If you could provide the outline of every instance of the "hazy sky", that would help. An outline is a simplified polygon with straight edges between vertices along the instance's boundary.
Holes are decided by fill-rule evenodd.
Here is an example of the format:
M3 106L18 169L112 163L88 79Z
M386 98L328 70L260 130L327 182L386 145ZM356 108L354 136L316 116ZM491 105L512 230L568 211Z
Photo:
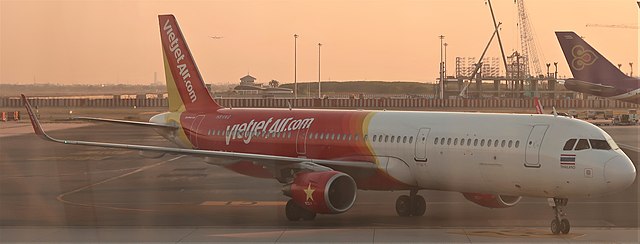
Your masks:
M450 75L454 73L456 56L479 56L491 35L493 27L489 9L484 0L371 0L365 1L343 0L280 0L159 1L155 0L121 1L56 1L0 0L0 83L65 83L84 84L107 83L151 83L154 73L158 71L158 79L164 81L164 76L157 15L171 13L176 16L204 79L209 83L225 84L239 82L239 78L249 73L265 84L273 78L285 84L293 81L294 45L293 35L297 33L298 81L316 81L318 74L318 42L322 43L322 80L384 80L433 81L438 75L438 64L440 56L439 35L445 35L448 44L447 57ZM629 73L629 62L634 62L634 76L638 75L638 29L585 27L586 24L639 25L637 0L526 0L526 5L535 34L542 63L558 61L560 75L571 75L553 32L557 30L574 30L614 63L622 63L624 72ZM497 20L503 23L501 33L507 55L520 48L517 27L517 6L513 0L492 0ZM496 41L487 56L500 56ZM209 36L223 36L215 40Z

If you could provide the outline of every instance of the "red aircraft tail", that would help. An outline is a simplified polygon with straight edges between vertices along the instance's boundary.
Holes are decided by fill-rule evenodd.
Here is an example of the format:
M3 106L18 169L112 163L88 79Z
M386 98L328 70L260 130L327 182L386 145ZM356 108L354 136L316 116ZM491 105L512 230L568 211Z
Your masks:
M215 110L222 107L215 102L209 93L200 74L182 33L174 16L172 15L159 15L159 22L164 62L167 87L169 98L169 111L179 111L184 106L183 110L194 111L208 111Z

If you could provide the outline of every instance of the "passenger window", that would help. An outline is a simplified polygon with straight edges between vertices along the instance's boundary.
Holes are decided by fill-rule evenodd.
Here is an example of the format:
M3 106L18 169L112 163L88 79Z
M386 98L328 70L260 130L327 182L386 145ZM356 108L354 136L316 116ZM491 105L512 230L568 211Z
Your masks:
M515 148L518 148L519 146L519 141L518 139L515 143Z
M439 139L437 136L434 141L434 145L438 145L437 144L439 140Z
M480 145L480 146L484 146L485 142L485 139L482 139Z
M347 140L347 134L343 134L342 140Z
M448 138L447 141L447 145L450 145L451 143L451 138Z
M331 133L331 140L335 140L335 134Z
M391 136L391 140L389 140L393 143L395 140L395 136Z
M352 134L349 134L348 139L350 142L352 139Z
M389 141L388 140L389 136L387 135L385 135L384 140L385 143Z
M458 142L458 138L455 138L454 141L454 146L456 146Z
M471 144L471 139L467 139L467 146L470 146Z
M465 140L466 139L462 138L460 144L462 146L464 146Z
M502 140L501 145L502 148L504 148L506 144L506 140Z
M309 139L313 139L313 133L309 133L308 137Z
M508 147L511 148L513 143L512 142L514 141L510 140L508 142Z
M441 138L440 140L440 144L443 145L444 145L445 138Z
M563 148L563 150L568 151L572 150L577 140L578 139L569 139L565 144Z
M355 134L355 138L354 139L355 141L359 140L359 134ZM365 139L366 141L366 136Z
M320 134L320 139L323 140L324 138L324 134Z
M611 148L607 141L605 140L589 139L590 144L593 149L604 150L611 150Z
M474 142L474 146L477 146L478 144L478 139L475 139Z
M400 135L399 137L398 135L396 143L400 143L401 139Z
M364 137L365 142L368 138L368 134L365 134ZM358 136L356 133L356 140Z
M409 139L409 140L410 145L413 141L413 139L412 135Z
M494 147L498 147L499 141L500 140L495 140L494 143Z

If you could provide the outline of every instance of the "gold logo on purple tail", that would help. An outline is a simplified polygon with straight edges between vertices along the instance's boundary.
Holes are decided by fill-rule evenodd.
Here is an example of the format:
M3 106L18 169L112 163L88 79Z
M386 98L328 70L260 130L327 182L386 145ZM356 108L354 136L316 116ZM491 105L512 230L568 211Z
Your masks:
M594 53L594 52L590 50L586 50L582 45L577 45L572 48L572 53L573 59L571 63L572 68L576 70L582 70L586 66L592 65L597 59L597 57Z

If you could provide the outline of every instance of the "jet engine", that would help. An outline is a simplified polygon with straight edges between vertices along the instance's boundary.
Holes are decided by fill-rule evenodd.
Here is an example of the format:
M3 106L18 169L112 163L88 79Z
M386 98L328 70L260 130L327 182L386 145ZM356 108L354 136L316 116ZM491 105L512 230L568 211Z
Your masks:
M343 213L352 207L355 202L357 187L353 178L346 174L338 171L324 171L322 172L303 172L296 175L294 182L286 186L283 190L284 194L291 197L294 202L303 207L316 213L331 214Z
M522 197L518 196L507 196L492 194L468 193L462 193L465 198L470 201L484 207L493 208L503 208L512 207L516 205L520 201Z

